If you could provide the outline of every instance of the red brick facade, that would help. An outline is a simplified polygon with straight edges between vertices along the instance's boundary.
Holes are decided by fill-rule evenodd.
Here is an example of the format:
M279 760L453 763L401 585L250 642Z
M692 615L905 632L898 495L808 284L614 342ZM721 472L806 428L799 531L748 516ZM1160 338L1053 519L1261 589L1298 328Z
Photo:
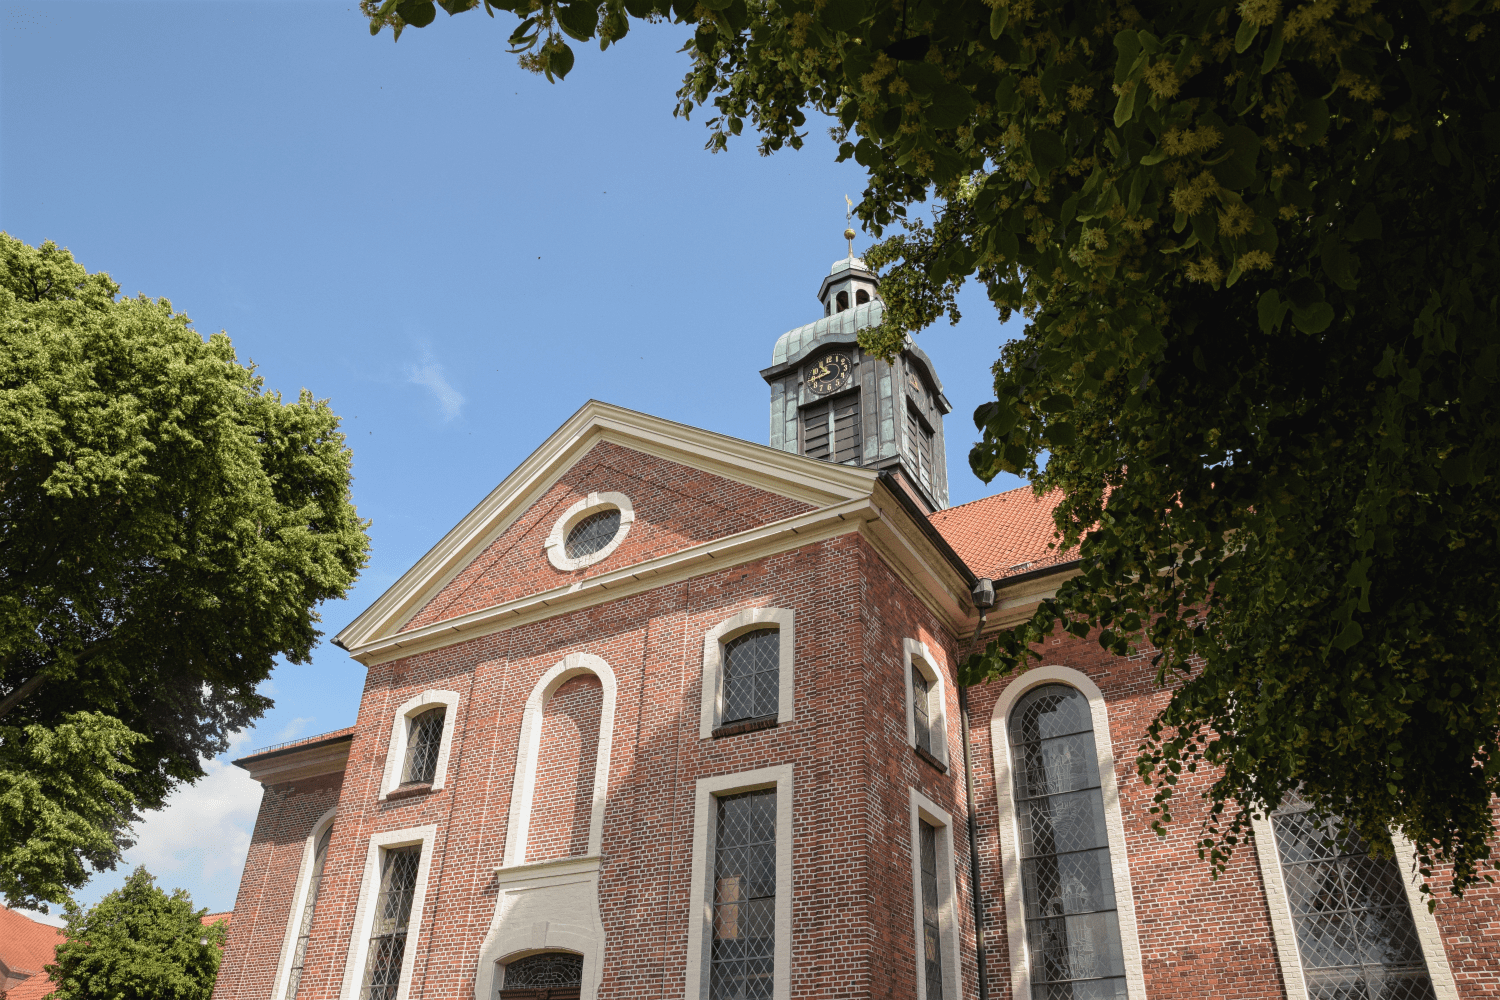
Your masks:
M358 997L360 970L346 970L373 835L432 827L420 924L410 928L402 1000L474 998L484 944L507 927L497 905L509 878L563 869L525 866L588 855L595 763L607 738L609 761L597 871L597 911L603 927L597 998L682 998L689 973L689 929L705 908L702 886L691 883L697 780L791 764L793 775L790 997L916 998L919 994L910 834L912 789L950 815L954 908L961 951L961 997L979 997L959 701L952 667L966 650L974 620L945 611L964 578L900 505L884 502L873 474L867 478L870 507L842 514L771 552L704 561L672 578L572 605L394 658L373 656L346 766L340 773L267 785L215 1000L271 1000L307 840L320 816L338 805L299 997L308 1000ZM1146 660L1111 658L1092 643L1065 637L1042 649L1045 663L1071 667L1091 677L1106 701L1146 995L1156 998L1286 996L1261 870L1252 848L1239 851L1226 877L1212 881L1194 849L1200 819L1185 801L1167 839L1149 830L1149 793L1133 775L1139 737L1162 701ZM549 566L541 546L560 512L591 491L629 495L639 519L624 545L580 578L807 513L813 507L761 486L736 481L603 441L567 471L408 622L385 626L386 634L480 610L571 578ZM705 634L740 612L761 608L795 612L793 721L718 738L701 738ZM990 717L1006 685L990 684L968 692L989 997L1014 995ZM378 800L394 712L428 689L455 692L445 788ZM1460 997L1500 995L1500 898L1480 891L1437 912ZM908 745L903 640L925 643L944 675L947 771ZM541 711L531 816L511 817L528 704L543 677L572 653L604 660L612 680L588 672L562 684ZM519 820L529 830L524 861L506 865L506 836ZM554 931L542 920L515 931L542 943ZM809 460L787 456L789 478L807 471Z

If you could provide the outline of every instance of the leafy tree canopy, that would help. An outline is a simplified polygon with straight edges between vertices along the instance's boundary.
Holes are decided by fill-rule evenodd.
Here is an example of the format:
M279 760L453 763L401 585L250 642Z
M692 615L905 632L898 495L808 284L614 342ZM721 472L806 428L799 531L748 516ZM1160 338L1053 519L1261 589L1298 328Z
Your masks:
M288 404L238 361L225 334L202 339L165 299L115 299L119 288L103 273L90 274L50 242L37 249L0 233L0 640L0 886L13 906L60 900L87 877L83 863L110 868L125 845L134 810L159 808L171 788L202 776L201 761L227 749L227 736L261 715L271 702L255 692L279 656L305 664L318 637L316 604L344 595L367 558L368 539L349 497L351 458L332 409L306 392Z
M111 893L86 912L70 900L66 905L66 940L57 947L55 964L45 967L55 985L54 1000L92 1000L103 996L115 1000L209 1000L212 994L227 931L221 922L205 926L201 920L207 909L194 910L187 891L179 889L169 896L157 886L145 867L138 867L122 888Z
M1066 496L1056 515L1065 546L1079 544L1080 572L1027 623L1004 632L964 669L971 683L1018 669L1057 623L1118 653L1146 640L1158 651L1159 680L1173 690L1137 760L1165 822L1182 772L1213 765L1203 849L1218 866L1246 832L1250 811L1271 808L1292 787L1378 844L1393 825L1414 841L1425 863L1451 862L1455 891L1483 875L1500 781L1496 490L1500 468L1495 207L1488 202L1500 151L1500 35L1496 0L482 0L522 19L510 37L525 66L561 78L575 59L567 39L618 43L636 18L691 26L679 114L708 107L712 149L752 126L764 152L801 144L811 112L831 117L841 152L869 172L858 214L876 235L902 222L867 258L884 269L888 319L863 344L886 355L944 313L956 320L953 293L969 277L981 282L1002 318L1019 309L1029 322L994 365L996 400L974 414L982 438L970 457L976 474L1019 473ZM372 32L431 22L430 0L364 0ZM933 197L930 224L906 212ZM478 0L442 0L450 14L476 7Z

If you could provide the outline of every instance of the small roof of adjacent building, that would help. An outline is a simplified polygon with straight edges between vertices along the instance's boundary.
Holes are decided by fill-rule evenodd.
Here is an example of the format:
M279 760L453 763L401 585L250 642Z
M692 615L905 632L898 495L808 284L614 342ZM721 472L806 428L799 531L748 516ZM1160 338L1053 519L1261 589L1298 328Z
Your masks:
M13 909L0 907L0 991L10 1000L19 1000L26 997L40 998L51 992L54 986L42 970L44 966L55 961L55 949L65 938L63 931L56 927L41 923Z
M1053 547L1058 541L1052 513L1063 496L1057 490L1038 497L1029 485L965 504L938 511L930 515L930 521L977 576L998 580L1070 562L1077 558L1076 549L1063 551Z

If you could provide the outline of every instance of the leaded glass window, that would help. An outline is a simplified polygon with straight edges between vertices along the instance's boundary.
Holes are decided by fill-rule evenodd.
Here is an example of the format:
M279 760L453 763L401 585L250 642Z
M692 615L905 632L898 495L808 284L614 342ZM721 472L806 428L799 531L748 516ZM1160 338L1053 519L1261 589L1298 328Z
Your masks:
M420 844L407 847L388 849L383 853L380 889L375 904L367 961L361 993L361 1000L394 1000L397 994L421 854Z
M914 662L911 669L914 726L917 747L929 753L933 753L930 703L932 683Z
M583 958L580 954L564 952L545 952L509 961L505 966L501 999L545 996L550 1000L562 1000L566 997L577 997L581 989Z
M621 510L613 508L594 513L582 519L569 531L565 543L565 551L568 558L576 559L591 555L607 546L618 533L621 521Z
M1085 695L1070 686L1049 683L1024 694L1010 714L1009 727L1021 862L1021 874L1032 1000L1096 1000L1127 997L1123 957L1091 710Z
M775 788L718 798L716 822L710 1000L768 1000L772 994L775 935L776 852L775 848L776 796Z
M445 720L445 708L437 707L420 714L409 720L408 741L402 779L402 784L429 783L434 780Z
M299 920L296 941L285 994L286 1000L293 1000L297 995L304 967L317 898L332 830L331 822L319 838L315 846L312 869L309 875L304 902Z
M778 713L780 636L777 628L749 631L724 645L723 723L773 716Z
M918 820L919 862L921 881L923 943L923 971L926 1000L941 1000L943 992L942 953L939 917L939 903L937 865L937 829L924 820Z
M1354 831L1340 831L1335 821L1319 821L1300 797L1293 795L1271 818L1309 1000L1433 1000L1435 994L1417 934L1398 863L1391 857L1372 857L1367 843Z

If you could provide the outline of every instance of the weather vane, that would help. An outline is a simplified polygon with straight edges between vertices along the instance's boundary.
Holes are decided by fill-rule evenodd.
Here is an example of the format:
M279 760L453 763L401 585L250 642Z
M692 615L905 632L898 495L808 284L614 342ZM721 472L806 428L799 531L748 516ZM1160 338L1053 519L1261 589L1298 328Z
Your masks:
M846 228L844 235L848 243L848 255L851 260L854 256L853 249L853 242L856 236L856 232L852 227L852 211L853 205L852 201L846 193L845 197L846 205Z

